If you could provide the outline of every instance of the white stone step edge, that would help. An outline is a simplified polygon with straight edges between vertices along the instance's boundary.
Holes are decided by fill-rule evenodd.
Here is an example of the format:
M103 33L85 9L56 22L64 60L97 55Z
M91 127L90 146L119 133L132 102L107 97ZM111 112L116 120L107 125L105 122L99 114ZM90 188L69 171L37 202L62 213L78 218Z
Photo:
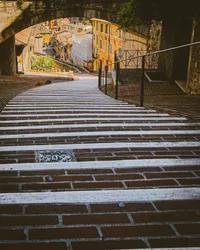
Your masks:
M140 168L159 167L175 167L179 166L183 167L192 166L200 166L200 159L165 159L159 158L161 159L152 159L130 160L126 160L104 161L99 161L77 162L55 163L49 162L51 163L32 163L10 164L0 164L0 172L3 171L26 171L47 170L71 170L94 169L115 169L119 168L123 169L130 168L134 169L135 168Z
M84 123L82 124L75 124L57 125L58 124L52 125L47 125L21 126L4 127L0 127L0 131L16 130L20 130L43 129L49 129L76 128L92 128L97 127L95 128L104 127L134 127L132 128L137 127L186 127L184 126L191 127L200 126L200 123L100 123L88 124Z
M28 193L11 193L13 194L5 193L0 193L0 204L63 204L74 204L97 203L102 203L139 202L165 201L170 200L200 200L200 188L164 188L162 189L147 189L125 190L111 190L89 191L76 191L54 192L44 192L36 193L32 192Z
M196 141L188 141L186 142L149 142L129 143L101 143L81 144L66 144L40 145L36 145L16 146L4 146L0 147L0 152L13 151L28 151L49 150L53 150L78 149L102 149L113 148L111 149L118 148L169 148L183 148L184 151L184 147L188 148L189 147L196 148L200 147L200 142Z
M112 114L106 113L68 113L68 115L65 111L65 113L58 113L46 114L48 113L40 114L5 114L5 113L0 115L0 117L4 118L9 117L22 117L26 118L33 117L79 117L83 116L94 117L108 117L109 120L109 117L148 117L169 117L169 114L151 113L131 113L133 114L127 113L114 113L116 114L110 113Z
M29 109L42 109L46 108L59 109L72 109L70 108L76 109L80 109L80 105L72 105L74 104L66 105L60 104L48 105L44 104L44 105L39 104L41 105L31 105L25 106L27 105L8 105L3 109L5 110L20 109L18 110ZM106 105L102 106L98 105L82 105L81 108L88 109L97 109L95 108L102 109L110 109L121 110L119 109L133 110L138 109L136 110L141 110L145 109L142 107L138 107L130 105L129 106L119 105Z
M131 110L123 109L118 110L110 109L109 110L103 109L95 109L91 110L90 108L84 109L79 108L79 109L67 108L63 109L48 109L39 110L41 109L29 110L10 110L8 111L4 109L1 113L3 114L16 113L39 113L44 112L48 113L65 112L103 112L108 113L110 112L117 113L121 114L121 112L126 113L154 113L157 111L153 110L145 110L138 109L140 110L134 109L136 110L130 109Z
M198 135L200 134L200 130L150 130L144 131L146 130L140 131L131 131L127 130L129 131L98 131L92 132L94 131L88 132L65 132L45 133L38 133L22 134L18 134L0 135L0 140L3 139L12 139L33 138L46 138L67 137L81 137L85 136L89 138L89 137L98 136L96 137L103 136L105 137L123 135L128 137L129 136L136 135L140 136L151 135L163 135L161 136L170 135Z
M178 118L176 117L135 117L128 117L119 118L121 117L112 118L114 117L104 118L100 117L96 118L86 117L84 118L54 118L48 119L50 118L44 119L30 119L24 120L26 119L20 120L6 120L0 121L0 124L5 124L20 123L24 123L39 122L61 122L84 121L124 121L122 122L127 121L186 121L187 119L183 117ZM0 117L1 119L1 114ZM147 124L149 123L144 123Z

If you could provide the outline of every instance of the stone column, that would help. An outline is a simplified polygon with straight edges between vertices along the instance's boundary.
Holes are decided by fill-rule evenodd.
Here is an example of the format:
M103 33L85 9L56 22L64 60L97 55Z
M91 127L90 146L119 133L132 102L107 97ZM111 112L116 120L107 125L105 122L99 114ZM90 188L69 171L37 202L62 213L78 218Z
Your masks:
M16 59L15 42L15 36L11 36L11 37L1 44L0 45L0 74L3 75L16 75Z

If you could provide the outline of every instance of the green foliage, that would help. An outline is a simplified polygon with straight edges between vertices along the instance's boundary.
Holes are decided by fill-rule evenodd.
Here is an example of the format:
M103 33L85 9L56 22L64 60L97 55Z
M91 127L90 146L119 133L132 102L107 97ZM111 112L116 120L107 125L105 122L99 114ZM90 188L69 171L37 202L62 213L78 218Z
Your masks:
M18 8L21 9L22 9L22 6L24 2L24 0L17 0L17 2L16 3Z
M44 71L48 71L50 69L54 67L54 61L50 58L46 56L33 56L31 59L31 69L36 70Z
M84 21L84 25L89 25L87 26L91 25L91 21L87 19Z
M153 20L159 21L164 20L170 20L184 18L188 18L198 17L198 13L197 11L200 7L200 0L184 0L186 1L180 0L129 0L123 4L120 11L118 13L118 21L123 28L132 28L136 25L143 23L149 23Z
M139 19L136 15L136 0L131 0L127 2L126 2L122 5L121 9L118 13L118 17L117 17L119 24L120 22L121 28L122 28L126 30L133 29L135 25L137 25L139 23Z

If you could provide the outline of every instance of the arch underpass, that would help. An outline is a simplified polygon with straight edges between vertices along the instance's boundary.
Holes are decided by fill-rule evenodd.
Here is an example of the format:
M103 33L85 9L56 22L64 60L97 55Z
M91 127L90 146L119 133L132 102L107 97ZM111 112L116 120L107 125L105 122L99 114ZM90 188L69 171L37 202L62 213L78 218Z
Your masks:
M16 1L12 1L2 2L0 8L0 14L4 15L3 21L6 20L6 24L0 27L0 52L1 56L0 61L0 74L11 75L16 75L15 47L15 43L14 35L20 31L28 27L42 22L47 21L54 19L69 17L76 17L97 18L104 19L112 22L116 22L117 13L120 9L121 4L126 0L51 0L53 1L45 0L40 1L36 0L34 1L24 1L23 5L18 9ZM13 9L16 8L16 11Z

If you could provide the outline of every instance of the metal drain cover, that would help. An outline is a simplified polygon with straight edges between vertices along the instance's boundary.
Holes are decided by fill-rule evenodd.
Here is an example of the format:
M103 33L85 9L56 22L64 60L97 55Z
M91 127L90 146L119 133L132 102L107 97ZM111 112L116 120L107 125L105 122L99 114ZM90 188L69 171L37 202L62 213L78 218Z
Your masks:
M37 151L36 154L36 158L37 162L72 162L76 161L74 154L72 150L60 150L52 151L54 150L50 150L46 151Z

